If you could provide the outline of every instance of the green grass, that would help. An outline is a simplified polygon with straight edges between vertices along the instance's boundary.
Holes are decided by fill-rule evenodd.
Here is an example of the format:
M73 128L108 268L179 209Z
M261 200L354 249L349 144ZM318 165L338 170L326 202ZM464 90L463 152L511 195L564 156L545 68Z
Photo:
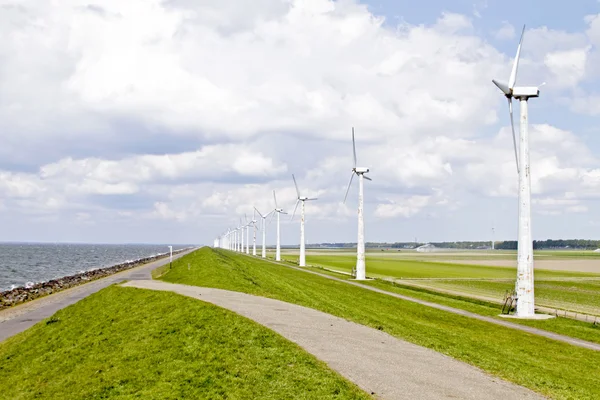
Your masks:
M566 280L562 281L554 280L536 280L535 289L536 304L559 309L568 310L595 315L600 315L600 280ZM442 281L432 280L425 283L429 287L450 290L458 292L501 299L506 291L514 289L514 281L468 281L452 280Z
M200 301L175 294L112 286L58 312L51 318L0 344L0 399L183 399L281 399L285 398L312 399L365 399L369 397L299 347L264 327L234 313Z
M513 279L516 275L516 268L464 264L434 261L407 259L402 259L395 257L371 257L367 254L368 274L375 277L416 278L475 278L498 279ZM356 262L356 256L352 254L344 255L319 255L307 256L307 264L337 269L342 271L351 272ZM600 275L591 273L544 270L536 270L536 279L567 277L600 277ZM295 256L286 254L283 258L287 260L296 260Z
M401 282L393 282L388 280L376 279L375 280L362 282L364 284L388 291L415 298L464 310L485 316L494 317L500 320L501 306L497 303L481 300L471 297L467 294L450 294L438 291L436 287L431 288L419 286L406 285ZM600 344L600 317L597 324L560 317L547 320L521 320L515 319L509 322L525 325ZM321 274L347 280L352 279L347 275L334 272L319 267L310 268Z
M597 399L600 395L600 353L537 336L427 307L324 278L227 251L204 248L174 262L174 268L161 278L165 281L233 290L269 297L317 309L362 324L383 330L392 335L435 350L479 367L490 373L555 398Z

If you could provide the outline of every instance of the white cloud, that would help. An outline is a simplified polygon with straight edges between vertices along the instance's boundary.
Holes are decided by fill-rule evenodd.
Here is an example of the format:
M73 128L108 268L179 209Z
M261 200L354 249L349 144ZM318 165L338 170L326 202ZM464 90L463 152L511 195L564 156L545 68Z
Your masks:
M417 25L404 22L395 28L354 0L258 0L249 4L232 1L151 0L105 1L96 6L80 0L53 2L28 0L0 12L0 159L0 203L12 213L27 212L41 218L65 213L80 221L112 220L178 221L212 229L212 224L231 224L244 213L273 208L271 188L277 188L280 202L291 213L296 197L289 174L295 173L303 193L320 199L307 205L307 218L325 222L318 226L323 233L341 221L352 221L355 214L355 186L346 205L341 205L351 166L349 128L356 126L359 164L371 168L373 181L365 184L367 216L410 218L440 208L455 207L464 196L507 198L516 196L516 178L510 133L505 127L494 137L497 122L506 125L505 104L489 79L508 76L512 54L504 55L477 35L470 17L443 12L435 22ZM596 17L590 16L588 32L563 32L545 26L528 30L518 82L536 84L548 78L548 89L574 92L590 77L596 43ZM576 134L542 123L532 126L532 180L535 197L558 199L569 191L591 197L600 193L595 175L599 163ZM590 114L597 113L593 96L584 96L573 106ZM495 34L498 39L514 39L514 28L506 22ZM565 210L584 211L580 197ZM536 122L548 119L536 113Z
M407 218L416 214L428 205L430 204L431 196L412 196L408 197L403 197L396 199L388 199L388 203L378 204L375 211L375 215L382 218L389 218L402 217Z
M575 49L553 52L546 54L544 62L553 76L552 83L557 86L562 86L571 87L575 86L584 78L587 59L588 48L582 49Z
M494 34L494 35L497 39L502 40L513 39L515 36L515 30L514 26L509 23L505 21L502 24L501 28L497 30Z

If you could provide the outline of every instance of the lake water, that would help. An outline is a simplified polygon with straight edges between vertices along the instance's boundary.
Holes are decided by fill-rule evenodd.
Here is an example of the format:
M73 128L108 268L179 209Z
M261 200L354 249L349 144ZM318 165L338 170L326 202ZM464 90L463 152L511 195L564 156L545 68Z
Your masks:
M88 270L110 266L124 262L152 256L169 252L168 245L154 245L132 244L119 245L97 244L69 244L9 243L0 243L0 292L15 287L28 285L79 273ZM173 250L190 247L192 245L173 245Z

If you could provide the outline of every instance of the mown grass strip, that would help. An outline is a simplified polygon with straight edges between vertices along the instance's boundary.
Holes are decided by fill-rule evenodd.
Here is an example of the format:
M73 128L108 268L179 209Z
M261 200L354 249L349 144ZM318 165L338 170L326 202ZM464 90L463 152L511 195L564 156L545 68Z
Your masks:
M197 300L170 293L112 286L58 312L51 318L0 344L0 398L13 399L183 399L284 399L366 399L370 397L296 345L258 324L231 312Z
M600 395L600 353L526 333L438 310L338 282L257 259L227 251L204 248L174 262L174 268L162 277L164 281L233 290L269 297L314 308L352 321L383 330L395 336L435 350L477 366L490 373L555 398L597 399Z

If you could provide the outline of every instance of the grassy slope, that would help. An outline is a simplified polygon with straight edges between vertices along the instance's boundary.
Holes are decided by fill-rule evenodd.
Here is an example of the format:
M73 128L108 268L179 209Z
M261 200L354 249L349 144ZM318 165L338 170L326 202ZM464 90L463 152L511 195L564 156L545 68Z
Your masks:
M381 329L395 336L433 349L470 363L496 375L556 398L594 399L600 397L600 353L579 348L525 333L418 305L306 273L226 251L204 248L175 262L174 269L161 277L166 281L234 290L278 299L310 307L366 325ZM188 272L187 263L192 266Z
M286 398L370 398L296 345L269 330L236 314L197 300L173 294L112 286L56 313L52 318L0 344L0 397L8 399L89 399L112 398L174 399L179 398L277 399Z

